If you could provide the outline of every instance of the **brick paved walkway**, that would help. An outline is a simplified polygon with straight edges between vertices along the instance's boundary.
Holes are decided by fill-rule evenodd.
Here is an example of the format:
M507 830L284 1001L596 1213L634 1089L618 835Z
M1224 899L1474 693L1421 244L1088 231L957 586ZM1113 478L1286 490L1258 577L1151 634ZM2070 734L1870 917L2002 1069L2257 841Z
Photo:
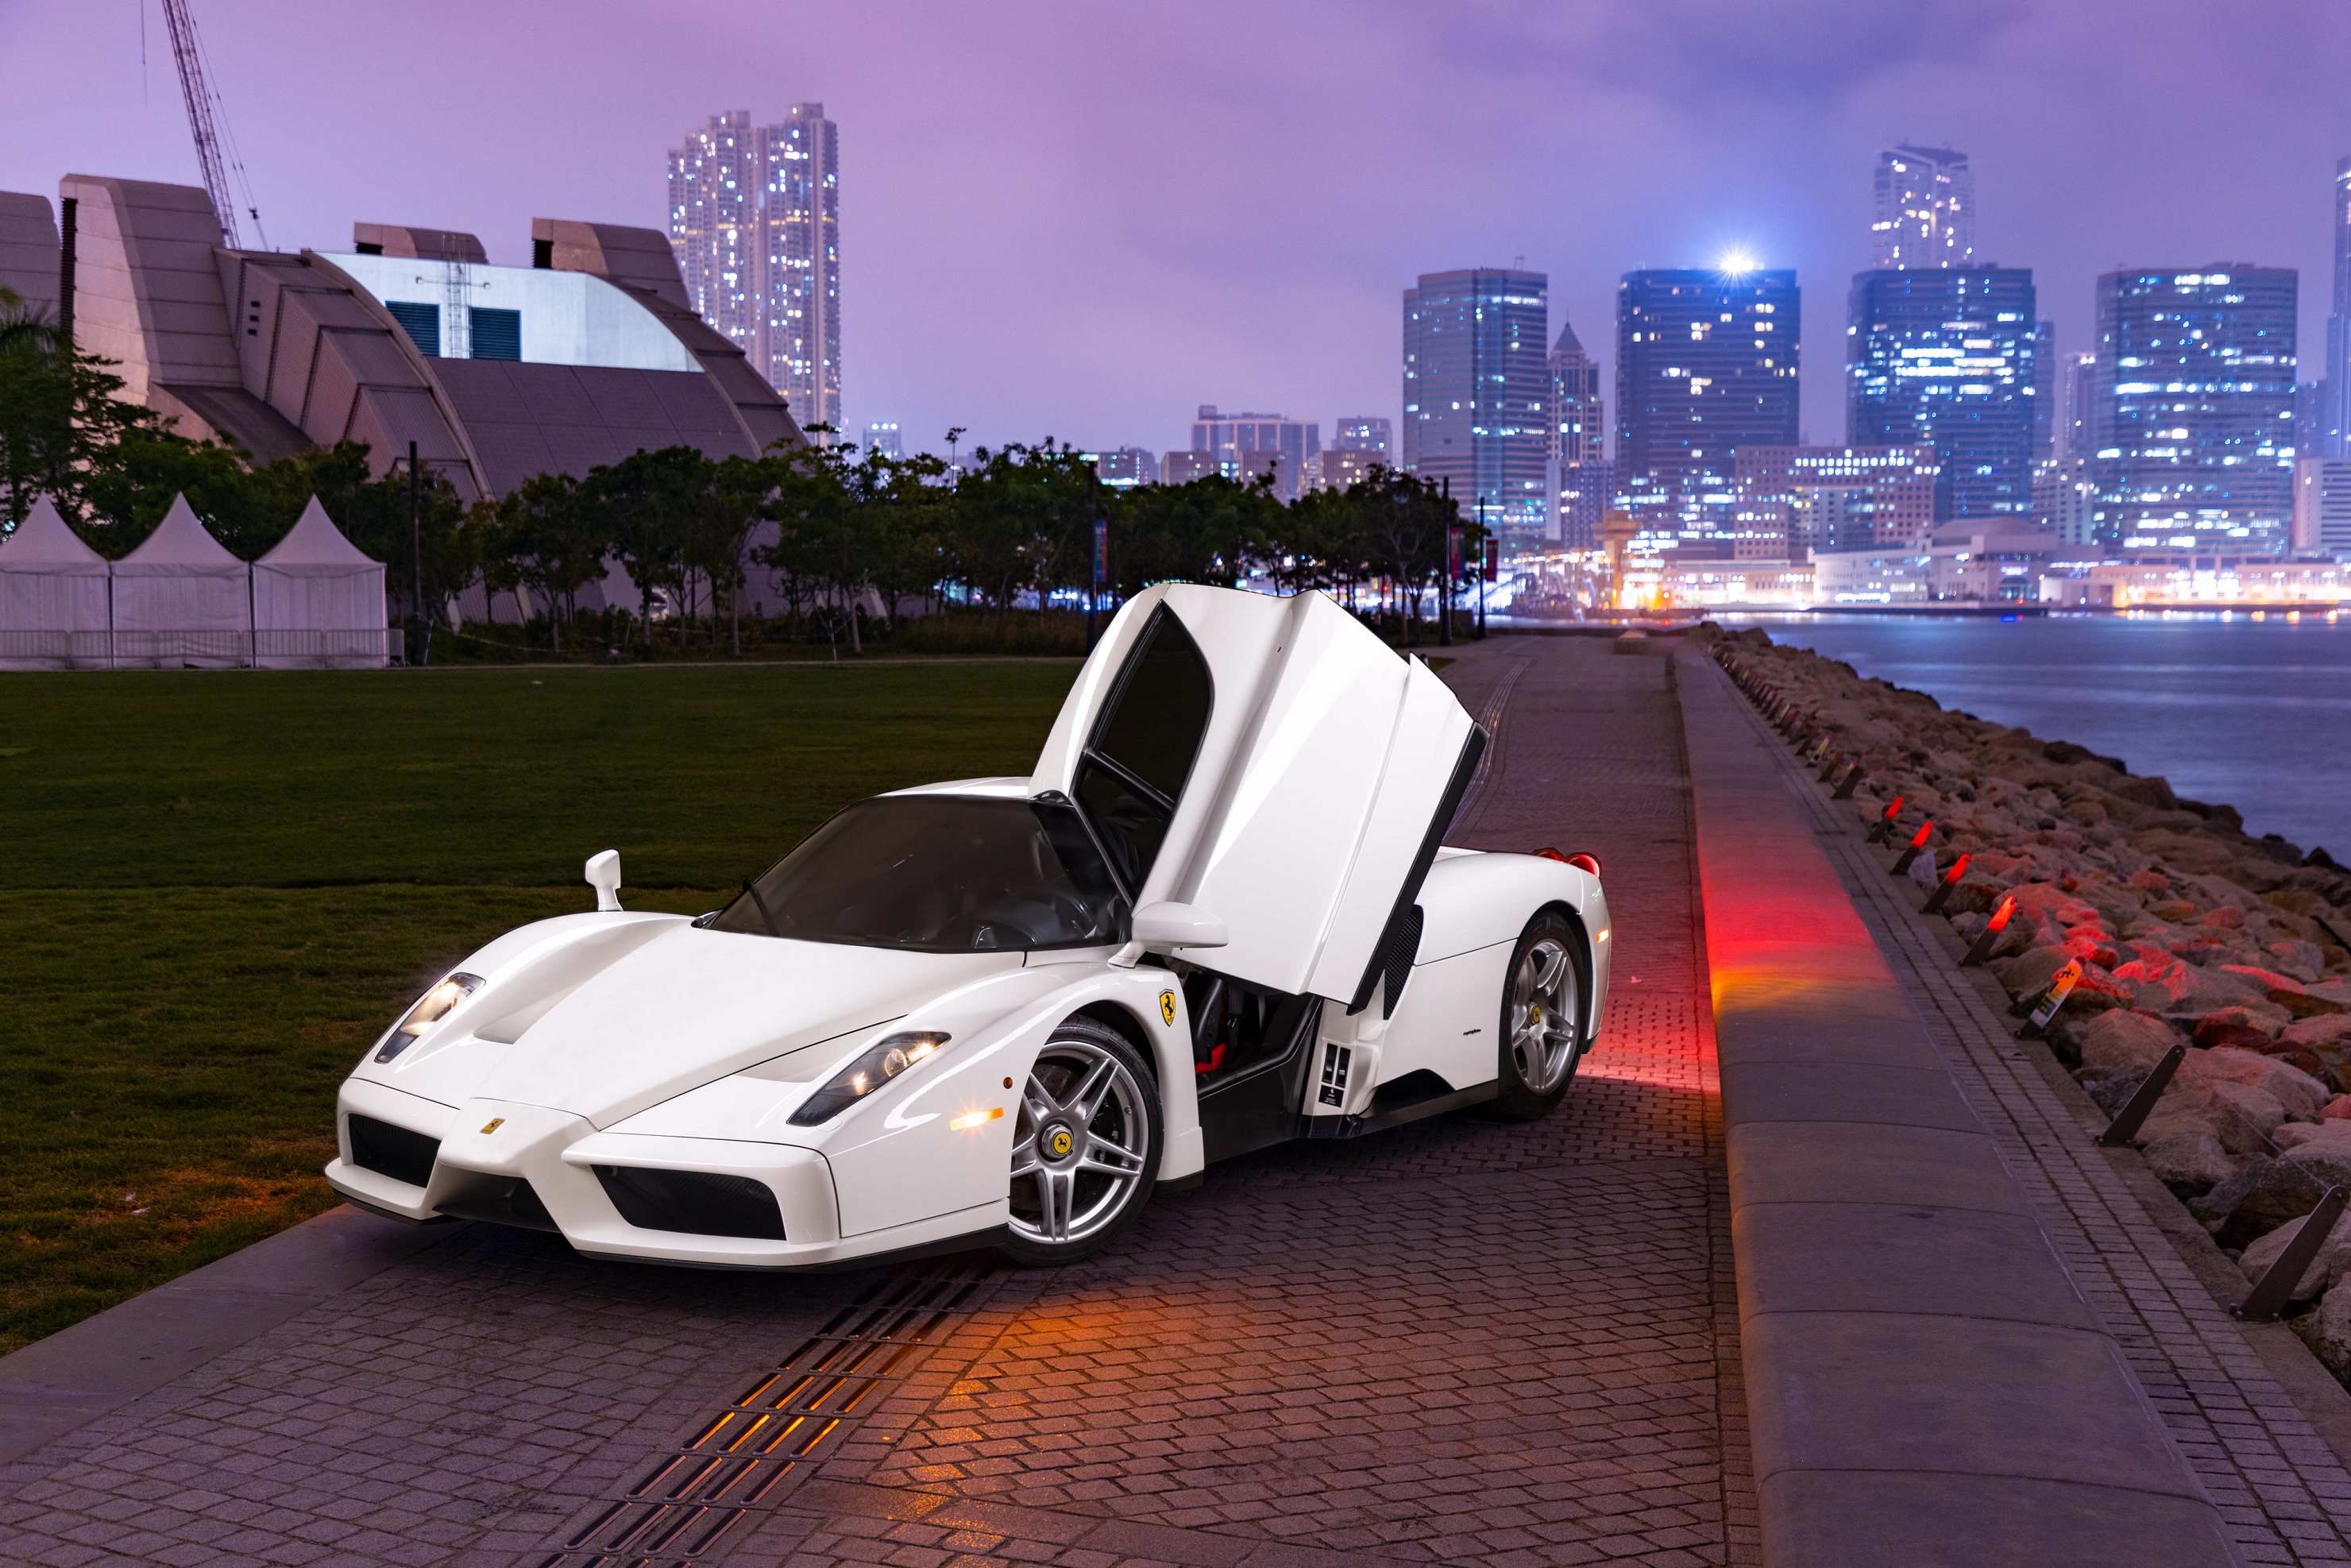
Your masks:
M475 1226L0 1472L0 1559L35 1563L540 1563L1005 1561L1303 1563L1384 1560L1687 1564L1755 1561L1718 1111L1669 660L1613 656L1602 639L1524 637L1477 644L1446 673L1475 712L1510 683L1499 745L1455 841L1486 847L1590 849L1605 861L1617 939L1615 987L1601 1046L1563 1109L1531 1127L1448 1118L1349 1144L1285 1146L1215 1168L1200 1190L1163 1197L1108 1254L1057 1273L941 1267L792 1281L585 1263L549 1238Z
M2351 1477L2260 1348L2254 1336L2290 1334L2282 1325L2253 1329L2235 1322L2157 1217L2168 1207L2176 1233L2193 1231L2172 1198L2146 1174L2135 1153L2097 1150L2091 1134L2102 1122L2038 1047L2019 1043L1996 984L1956 967L1959 940L1918 912L1911 885L1885 873L1886 856L1866 845L1855 814L1834 803L1757 720L1846 889L1978 1114L1993 1135L2075 1281L2123 1348L2136 1374L2252 1563L2351 1562ZM2312 1361L2304 1391L2307 1403L2338 1406L2343 1399ZM2234 1300L2245 1287L2225 1260L2218 1279ZM2301 1353L2288 1343L2275 1347L2290 1362ZM2185 1240L2218 1260L2199 1235Z

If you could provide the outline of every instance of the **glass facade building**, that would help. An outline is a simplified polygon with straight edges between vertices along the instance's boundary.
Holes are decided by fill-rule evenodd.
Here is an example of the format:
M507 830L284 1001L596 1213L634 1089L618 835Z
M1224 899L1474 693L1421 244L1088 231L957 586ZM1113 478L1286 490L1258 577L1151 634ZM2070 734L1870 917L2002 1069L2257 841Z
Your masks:
M2199 269L2144 268L2105 273L2097 282L2097 378L2092 451L2098 491L2093 522L2100 543L2126 549L2221 550L2243 554L2283 549L2292 525L2297 277L2294 270L2218 262Z
M1592 548L1606 503L1608 478L1604 469L1604 417L1598 367L1584 350L1571 324L1563 321L1549 359L1551 402L1546 480L1550 508L1549 539L1574 549Z
M2334 179L2330 243L2332 264L2332 308L2327 325L2325 364L2321 371L2318 423L2318 455L2332 457L2351 456L2351 156L2339 159Z
M1900 144L1881 153L1875 176L1871 258L1876 270L1967 266L1972 264L1974 197L1972 173L1964 152Z
M1375 453L1384 464L1388 461L1393 449L1392 422L1386 416L1343 416L1335 422L1332 448L1335 450Z
M747 110L716 115L669 153L670 236L691 301L708 324L741 347L801 424L841 425L838 131L819 103L793 104L780 123L754 127Z
M1847 441L1855 446L1929 445L1938 459L1937 521L1948 522L2030 516L2038 390L2036 299L2029 269L1991 267L1870 271L1856 275L1850 292L1847 347Z
M1791 446L1799 443L1800 293L1793 270L1657 269L1624 274L1619 290L1614 475L1618 502L1640 519L1645 535L1692 539L1719 530L1729 517L1735 452L1743 445Z
M1545 274L1511 269L1469 269L1422 275L1416 287L1405 291L1402 469L1446 485L1462 513L1498 533L1506 554L1541 546L1548 534L1545 472L1551 401L1547 369L1548 281Z

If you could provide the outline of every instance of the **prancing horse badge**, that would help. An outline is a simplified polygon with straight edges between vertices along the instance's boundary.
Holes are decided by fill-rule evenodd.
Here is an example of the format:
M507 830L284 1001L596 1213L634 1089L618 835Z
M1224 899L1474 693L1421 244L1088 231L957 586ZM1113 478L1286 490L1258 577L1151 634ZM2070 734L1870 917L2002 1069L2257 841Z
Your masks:
M1172 1026L1176 1016L1176 1005L1174 990L1163 990L1159 997L1159 1005L1164 1022Z

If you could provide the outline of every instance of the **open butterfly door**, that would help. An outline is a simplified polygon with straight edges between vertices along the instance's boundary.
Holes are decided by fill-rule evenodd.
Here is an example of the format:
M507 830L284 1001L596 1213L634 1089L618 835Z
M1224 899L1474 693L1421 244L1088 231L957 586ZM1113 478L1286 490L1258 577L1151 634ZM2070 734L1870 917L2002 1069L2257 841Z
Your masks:
M1358 1007L1416 929L1412 904L1486 739L1449 690L1419 661L1401 658L1333 601L1316 591L1284 599L1191 585L1161 585L1128 602L1081 673L1042 753L1031 786L1075 799L1104 842L1137 906L1164 900L1199 905L1226 922L1228 945L1184 955L1217 971L1275 991L1316 994Z

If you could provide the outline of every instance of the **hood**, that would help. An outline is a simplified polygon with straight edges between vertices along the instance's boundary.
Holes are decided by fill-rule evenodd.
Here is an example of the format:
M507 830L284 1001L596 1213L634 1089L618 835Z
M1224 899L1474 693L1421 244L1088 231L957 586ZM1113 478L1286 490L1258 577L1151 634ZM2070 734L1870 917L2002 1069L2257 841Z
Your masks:
M478 1097L543 1106L580 1115L601 1128L717 1078L806 1047L889 1022L932 996L996 972L1022 967L1020 953L935 954L789 940L705 930L681 925L622 958L572 992L523 1034L472 1091Z

